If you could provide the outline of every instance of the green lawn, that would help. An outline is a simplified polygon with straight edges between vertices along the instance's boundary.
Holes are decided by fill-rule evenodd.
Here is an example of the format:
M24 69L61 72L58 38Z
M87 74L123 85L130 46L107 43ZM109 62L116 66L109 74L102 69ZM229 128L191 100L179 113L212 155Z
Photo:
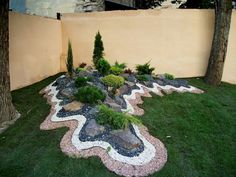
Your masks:
M198 95L186 93L182 94L175 93L161 98L157 96L150 98L144 98L145 102L141 107L145 109L145 114L142 118L144 123L149 129L150 133L154 136L159 138L165 145L168 151L168 161L162 170L151 176L162 177L215 177L219 176L230 177L236 176L236 119L236 85L223 84L219 87L211 87L206 85L199 79L191 79L190 82L194 85L206 91L203 95ZM39 91L53 81L58 75L28 87L13 92L13 100L16 107L22 116L18 121L0 136L0 177L6 177L13 176L30 177L35 176L39 177L52 176L58 177L62 176L77 177L110 177L117 176L107 170L98 158L94 157L87 159L76 159L70 158L63 154L59 148L60 140L67 130L67 128L47 131L39 131L39 125L49 113L50 107L42 96L38 94Z

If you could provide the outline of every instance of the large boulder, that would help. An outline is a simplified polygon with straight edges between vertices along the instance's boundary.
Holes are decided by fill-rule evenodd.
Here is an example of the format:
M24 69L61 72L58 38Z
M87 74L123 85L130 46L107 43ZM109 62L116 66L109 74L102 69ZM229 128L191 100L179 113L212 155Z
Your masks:
M64 89L60 91L61 96L62 96L69 99L73 99L74 98L74 94L78 91L77 90L76 88L64 88Z
M121 106L114 102L110 103L109 102L109 106L114 110L118 112L123 112L121 111L122 107Z
M122 95L128 92L129 92L129 87L126 85L121 86L118 90L120 96L121 95Z
M77 75L77 76L82 77L90 77L94 74L90 71L86 70L84 70L80 71Z
M83 106L84 104L80 102L76 101L72 101L74 102L69 103L64 106L63 107L65 111L76 111L80 110Z
M89 120L89 121L85 128L85 131L88 136L95 137L95 136L100 134L104 132L105 129L104 126L102 126L98 124L97 124L95 119L93 119Z
M115 96L114 99L115 102L120 105L124 108L126 107L126 103L124 99L119 96Z
M124 129L126 130L117 130L111 131L111 140L116 144L126 149L131 150L135 149L141 146L142 144L141 140L134 135L129 129Z

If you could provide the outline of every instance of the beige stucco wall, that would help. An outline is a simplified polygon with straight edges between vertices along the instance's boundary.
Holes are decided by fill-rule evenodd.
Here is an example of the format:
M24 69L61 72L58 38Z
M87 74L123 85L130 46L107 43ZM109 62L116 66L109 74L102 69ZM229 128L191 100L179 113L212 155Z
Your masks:
M129 67L133 68L138 64L142 64L150 60L152 65L156 67L155 73L169 73L173 74L177 77L187 77L204 76L208 61L213 33L214 19L214 12L211 10L180 10L166 9L168 10L128 11L121 11L72 14L63 14L62 21L46 18L26 15L10 12L9 24L10 42L10 66L11 88L13 90L35 83L47 77L58 73L65 70L65 63L68 38L72 41L75 68L80 62L85 62L91 64L92 58L94 38L98 29L102 34L105 50L105 56L111 64L117 61L127 63ZM232 83L236 83L236 12L234 9L232 17L232 21L229 38L228 50L224 69L223 80Z
M142 10L134 11L120 11L93 13L85 14L81 13L75 14L63 14L62 19L62 46L63 55L61 65L61 71L65 70L65 60L68 38L72 41L75 67L81 62L91 63L92 58L94 37L98 29L102 35L105 49L105 58L113 64L116 60L127 63L129 67L133 67L137 64L142 64L150 60L152 65L156 67L155 73L169 73L173 74L177 77L186 77L203 76L205 73L210 52L214 26L214 14L213 10L196 10L164 9L162 10L150 10L146 11ZM230 36L228 54L226 59L225 70L223 80L229 82L236 83L236 67L235 63L236 51L235 46L236 24L236 13L234 10L233 15Z
M236 85L236 10L234 10L232 16L230 31L229 38L228 48L225 62L223 75L222 80L231 83L235 83Z
M26 86L32 84L52 75L56 74L60 72L60 57L62 48L61 45L61 22L56 20L34 16L24 15L16 13L10 12L9 17L9 34L10 48L9 46L11 88L12 90Z

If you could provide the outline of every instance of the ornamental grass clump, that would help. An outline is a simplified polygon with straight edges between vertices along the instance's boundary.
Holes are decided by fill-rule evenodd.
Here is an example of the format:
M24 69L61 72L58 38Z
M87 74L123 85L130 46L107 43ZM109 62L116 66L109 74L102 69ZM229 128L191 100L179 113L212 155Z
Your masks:
M116 67L124 70L127 66L126 63L119 63L116 61L114 66Z
M80 87L75 95L76 99L81 102L84 103L95 104L101 102L103 102L104 101L106 97L105 93L102 92L102 90L94 86L83 86L85 87Z
M102 125L110 125L112 129L123 129L127 128L130 123L133 123L138 125L143 124L140 122L142 121L137 118L133 116L123 113L117 112L110 108L105 105L100 105L99 108L98 119L98 123Z
M152 73L155 69L154 67L150 67L150 61L142 65L138 65L136 66L137 74L140 75L145 75L146 74L151 75Z
M123 73L124 73L124 69L126 68L126 64L124 63L119 63L116 61L114 65L110 68L110 73L115 75L119 75Z

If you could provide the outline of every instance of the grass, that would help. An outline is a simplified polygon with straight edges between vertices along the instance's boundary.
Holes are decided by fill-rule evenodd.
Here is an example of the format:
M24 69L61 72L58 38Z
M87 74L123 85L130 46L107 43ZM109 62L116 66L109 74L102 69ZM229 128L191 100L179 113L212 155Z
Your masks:
M206 93L200 95L190 94L189 93L181 94L174 93L161 98L157 96L150 98L144 98L145 102L141 107L145 109L145 114L142 118L143 122L149 129L150 133L154 136L159 138L165 145L168 151L168 161L161 171L152 175L154 177L215 177L219 176L230 177L236 176L235 166L236 162L236 91L236 85L232 85L224 83L219 87L213 87L205 85L202 80L192 79L189 81L194 85L206 91ZM18 176L23 177L41 176L56 177L64 176L89 177L111 177L116 175L108 171L99 159L95 157L86 159L80 158L78 159L70 158L62 153L59 146L60 140L67 130L67 128L63 128L49 131L39 131L39 125L49 113L50 107L46 101L38 92L58 77L58 75L44 80L31 86L12 92L14 104L22 116L17 122L2 134L0 134L0 177Z

